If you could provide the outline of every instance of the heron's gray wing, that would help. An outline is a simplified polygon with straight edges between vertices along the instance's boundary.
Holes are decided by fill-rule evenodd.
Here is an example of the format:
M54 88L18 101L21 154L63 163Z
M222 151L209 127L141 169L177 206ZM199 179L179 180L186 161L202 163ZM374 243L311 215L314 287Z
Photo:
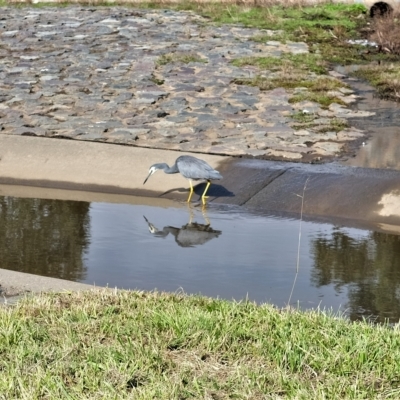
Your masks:
M179 246L184 247L193 247L197 245L201 245L213 239L218 237L221 233L221 231L213 230L209 225L205 225L194 223L192 224L187 224L180 229L178 235L174 237Z
M176 160L176 164L178 168L180 173L186 178L195 180L202 179L206 180L209 179L223 179L219 172L213 169L208 163L203 160L190 156L181 156Z

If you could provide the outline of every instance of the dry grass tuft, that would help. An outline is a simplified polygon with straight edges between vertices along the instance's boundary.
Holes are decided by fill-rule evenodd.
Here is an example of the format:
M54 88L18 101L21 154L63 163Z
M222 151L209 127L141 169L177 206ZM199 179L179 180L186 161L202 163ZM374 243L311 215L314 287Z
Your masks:
M218 0L219 4L233 5L247 7L265 7L278 5L282 7L298 7L316 4L323 4L327 2L326 0ZM136 0L118 0L114 1L100 0L69 0L68 3L72 4L76 3L84 5L84 4L91 5L142 5L151 3L153 5L162 5L166 6L171 5L177 5L182 4L182 0L154 0L150 1ZM6 0L5 4L25 3L30 4L35 3L39 3L39 0L34 1L30 0ZM205 4L212 4L213 2L209 0L191 0L191 3L204 5ZM66 0L43 0L42 3L66 4Z
M380 50L387 53L400 54L400 13L395 14L393 13L385 16L379 17L374 18L372 24L373 33L370 38L370 39L378 44Z

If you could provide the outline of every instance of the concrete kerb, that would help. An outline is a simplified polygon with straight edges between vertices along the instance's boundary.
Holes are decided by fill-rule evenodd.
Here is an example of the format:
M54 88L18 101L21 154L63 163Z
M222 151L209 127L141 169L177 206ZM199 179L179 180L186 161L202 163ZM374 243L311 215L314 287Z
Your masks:
M307 190L303 212L308 215L327 216L368 221L377 224L400 225L400 171L346 167L334 164L312 165L237 158L203 154L199 156L222 173L225 179L213 183L209 189L210 203L238 205L272 211L299 212L298 196L308 178ZM63 189L67 189L140 196L185 201L188 193L188 181L180 175L166 175L161 171L156 173L143 185L150 165L157 162L173 164L176 158L184 153L173 151L149 149L100 143L1 135L0 140L0 184L25 185ZM199 196L205 186L201 182L195 190Z
M48 139L29 137L0 135L0 183L46 187L75 190L80 190L133 195L155 197L176 188L177 192L165 195L166 198L181 199L186 198L188 184L187 180L179 175L168 177L161 171L153 175L144 186L143 183L148 173L150 165L157 162L165 162L171 165L179 155L188 154L174 151L147 149L128 146L57 139ZM222 156L202 155L203 159L214 166L226 159Z
M225 179L210 186L209 203L237 205L250 209L294 213L300 213L299 198L307 181L303 213L307 215L328 219L357 220L383 231L400 234L400 171L368 169L338 166L334 164L314 165L243 159L203 154L199 156L221 172ZM176 151L147 149L99 143L0 135L0 184L8 184L12 194L17 195L19 191L18 185L51 188L58 198L62 198L62 189L84 190L88 201L92 198L91 192L110 193L110 201L129 202L132 196L146 196L149 204L156 204L159 198L182 201L187 197L188 181L179 175L167 176L162 171L155 173L143 187L143 181L147 175L149 166L156 162L165 162L172 164L178 156L184 154ZM0 283L3 293L13 294L27 292L94 289L94 286L11 271L0 270ZM196 193L202 194L203 184L199 184ZM31 188L31 195L35 196L35 189ZM6 194L0 187L0 195Z
M7 304L7 299L10 297L19 296L30 293L53 292L71 291L92 290L98 288L94 285L85 284L66 280L48 277L40 276L32 274L0 269L0 304L3 303Z

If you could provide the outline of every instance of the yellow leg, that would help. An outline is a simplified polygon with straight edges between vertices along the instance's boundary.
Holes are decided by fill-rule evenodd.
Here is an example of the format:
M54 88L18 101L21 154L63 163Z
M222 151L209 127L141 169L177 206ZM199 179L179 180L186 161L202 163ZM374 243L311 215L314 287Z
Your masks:
M203 205L202 210L202 214L207 226L210 226L210 221L208 217L206 212L206 208L205 205Z
M189 203L193 194L193 187L192 182L193 181L189 180L190 187L190 191L189 196L187 200L188 204Z
M191 225L193 220L194 214L194 212L190 203L188 203L189 218L189 222L188 225Z
M202 198L202 202L204 206L206 203L205 199L207 198L206 193L211 183L212 182L208 180L207 183L206 187L203 194L201 198Z

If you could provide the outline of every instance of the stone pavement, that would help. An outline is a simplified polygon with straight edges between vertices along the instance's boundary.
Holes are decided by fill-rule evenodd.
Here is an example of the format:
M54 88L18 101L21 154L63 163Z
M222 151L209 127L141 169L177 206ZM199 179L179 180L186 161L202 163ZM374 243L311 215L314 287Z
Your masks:
M213 26L205 19L193 13L164 10L141 10L117 7L71 7L61 8L2 7L0 21L0 132L5 135L21 135L53 137L131 145L142 147L224 155L258 156L263 158L308 161L338 155L348 142L361 139L365 133L352 127L338 132L328 130L331 118L348 118L372 114L353 111L347 107L333 104L325 111L316 103L304 102L292 104L288 101L291 93L281 88L262 92L258 88L232 83L235 78L247 78L259 75L272 76L270 72L260 72L254 67L236 67L231 64L232 59L247 56L279 56L283 53L305 54L309 51L305 43L254 42L250 38L267 32L235 26ZM314 113L319 129L294 130L291 115L299 112ZM347 104L357 101L352 90L345 89L335 94ZM188 57L193 60L186 64L167 59L173 52L175 57ZM316 79L311 72L308 79ZM294 90L303 91L308 89L298 88Z

